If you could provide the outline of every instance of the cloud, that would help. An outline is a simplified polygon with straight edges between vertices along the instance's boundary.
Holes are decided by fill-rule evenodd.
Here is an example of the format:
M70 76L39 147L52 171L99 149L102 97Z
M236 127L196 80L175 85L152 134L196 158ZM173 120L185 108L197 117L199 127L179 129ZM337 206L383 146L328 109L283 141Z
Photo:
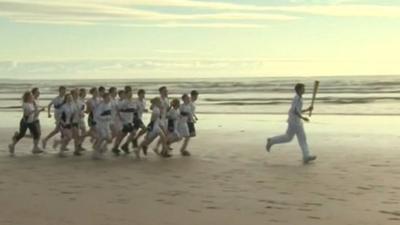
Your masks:
M258 12L270 12L279 13L283 12L288 13L297 13L328 16L346 16L383 17L400 17L400 5L387 5L361 4L366 1L354 0L343 0L321 1L298 1L300 0L290 2L294 3L287 6L275 6L261 5L243 4L209 1L177 0L155 0L151 1L143 0L130 0L132 1L117 0L116 4L128 6L133 5L161 6L168 7L174 7L197 8L213 10L249 11Z
M393 5L384 5L358 4L353 1L343 0L328 1L324 4L319 1L314 1L310 5L309 1L290 1L285 4L276 5L260 4L245 4L211 1L179 0L73 0L66 1L56 0L0 0L0 16L16 22L25 23L36 23L82 25L104 24L109 25L139 27L162 27L166 28L181 27L214 28L257 28L264 27L259 24L268 21L280 22L298 20L309 15L344 17L373 17L400 18L400 7Z
M178 71L185 72L192 71L197 71L201 72L234 70L240 68L252 69L272 63L288 63L286 62L298 63L313 60L295 59L237 59L221 58L217 59L195 58L191 59L183 58L170 59L160 58L138 58L134 59L120 59L86 60L82 59L70 60L36 61L23 61L19 62L11 61L0 61L0 73L5 77L23 77L39 75L43 77L62 76L79 76L104 74L108 74L113 76L117 74L123 74L125 75L134 74L138 71L151 74L154 72L159 72L163 74L168 72L175 73Z
M82 59L68 60L34 61L0 61L0 78L27 79L107 79L152 78L171 78L182 77L187 79L191 77L225 77L258 76L317 75L353 75L386 74L398 74L398 60L388 60L384 58L380 60L370 59L361 60L347 59L333 60L314 58L244 58L240 59L230 58L182 58L173 59L165 58L144 58L122 59L108 59L88 60Z
M159 6L170 7L170 3L177 6L186 6L185 1L152 1L150 5L148 1L100 1L102 0L80 1L73 0L69 1L42 1L10 0L0 0L0 16L4 17L16 22L31 23L39 23L60 24L83 25L103 24L116 25L130 25L138 27L144 26L165 27L260 27L258 26L242 25L235 23L228 25L233 21L287 21L299 19L297 17L272 13L234 12L224 12L220 11L216 12L198 13L169 13L154 9L142 9L138 6ZM137 25L139 21L140 24L148 23L145 25ZM209 26L205 25L210 22Z
M214 29L223 28L240 28L244 29L257 28L262 28L267 27L266 25L256 24L233 23L162 23L156 24L152 23L154 24L127 24L121 25L119 26L128 27L139 27L144 28L148 27L165 28L216 28Z

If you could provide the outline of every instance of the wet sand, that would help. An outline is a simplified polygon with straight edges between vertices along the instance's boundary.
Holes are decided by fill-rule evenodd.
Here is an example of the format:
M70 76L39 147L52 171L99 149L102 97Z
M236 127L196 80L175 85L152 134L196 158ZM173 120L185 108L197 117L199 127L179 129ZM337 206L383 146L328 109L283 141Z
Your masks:
M176 151L172 159L162 159L151 153L148 158L139 161L131 156L114 157L109 153L104 161L92 161L88 152L82 157L57 158L53 149L47 149L47 154L33 157L29 152L32 140L26 139L17 146L15 158L8 158L6 148L12 128L7 127L1 128L0 177L0 225L89 224L111 225L140 224L289 224L343 224L347 225L362 224L398 224L400 220L400 166L399 135L392 130L400 125L400 120L394 117L387 118L371 117L342 117L336 120L328 117L315 117L314 122L306 125L310 148L318 157L317 162L304 166L301 161L301 153L295 139L291 144L273 147L271 154L265 151L265 137L282 133L285 129L285 116L202 115L197 138L189 145L193 157L183 158ZM45 126L45 134L49 127Z

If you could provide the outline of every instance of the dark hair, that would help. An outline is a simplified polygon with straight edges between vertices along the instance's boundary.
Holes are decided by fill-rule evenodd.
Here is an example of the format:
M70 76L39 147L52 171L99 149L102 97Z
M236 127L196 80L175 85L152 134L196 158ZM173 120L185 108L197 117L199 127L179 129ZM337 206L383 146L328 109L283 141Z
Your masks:
M105 92L106 91L105 87L101 86L98 88L99 93L100 92Z
M125 91L123 90L119 90L118 93L119 96L125 93Z
M130 86L125 86L124 89L125 92L129 92L132 91L132 87Z
M117 88L115 87L110 87L109 89L109 93L116 91L117 91Z
M137 93L138 95L145 94L146 93L144 89L139 89Z
M298 83L294 86L296 87L294 88L297 93L301 90L300 89L304 88L306 86L302 83Z
M167 87L165 86L163 86L158 89L160 93L161 92L165 90L167 90Z
M66 90L66 87L64 86L59 86L59 91L64 90Z
M92 87L89 92L89 93L93 95L96 90L97 92L97 88L96 87Z
M192 96L198 96L199 94L200 93L196 90L192 90L190 94Z
M86 94L86 89L85 88L81 88L80 90L79 88L79 96L83 96L83 94Z
M39 90L39 88L37 87L35 87L31 89L31 93L33 94L38 92Z
M181 99L184 100L184 98L187 98L185 97L189 98L189 95L185 93L185 94L182 95Z

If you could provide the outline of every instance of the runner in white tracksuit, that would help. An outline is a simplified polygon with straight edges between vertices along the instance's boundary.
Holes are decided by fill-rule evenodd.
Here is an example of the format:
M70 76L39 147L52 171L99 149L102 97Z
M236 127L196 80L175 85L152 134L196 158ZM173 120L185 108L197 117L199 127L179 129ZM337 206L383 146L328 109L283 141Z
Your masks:
M179 99L173 99L171 102L171 106L167 114L168 124L167 144L170 145L173 143L180 141L182 137L179 131L179 125L181 118L180 111L179 106L180 108L180 103Z
M85 150L82 145L83 139L87 132L87 128L85 118L86 105L85 101L86 95L86 89L83 88L79 90L79 97L77 101L77 103L79 110L79 122L78 126L79 130L78 132L79 142L78 149L81 151L85 151Z
M145 95L146 93L144 89L141 89L137 91L138 98L136 102L137 106L137 118L135 126L141 129L140 130L140 131L132 141L133 148L137 148L138 146L138 139L143 135L147 133L147 128L144 124L143 119L143 115L146 111L147 112L146 106L146 102Z
M66 92L66 87L62 86L60 86L59 89L59 95L51 101L49 105L48 106L48 117L50 118L52 117L51 113L51 109L52 105L54 107L54 111L55 125L56 125L55 129L48 134L42 141L42 145L43 149L45 149L48 141L51 138L61 131L60 126L60 110L63 105L64 101L64 96Z
M190 131L188 125L188 123L189 119L193 117L192 107L191 104L189 96L185 93L182 97L183 103L180 107L180 110L181 118L178 125L178 129L181 136L184 140L180 150L183 157L184 156L190 156L190 152L188 150L187 152L187 147L190 140Z
M118 92L117 94L117 89L116 87L113 87L109 88L109 93L111 98L110 102L112 110L111 118L112 117L110 124L110 128L112 133L112 138L114 139L118 134L122 128L121 124L118 117L118 107L119 103L117 99L116 99Z
M104 94L103 95L103 100L96 108L94 114L95 125L97 136L97 138L95 144L95 148L93 156L94 159L98 159L101 158L102 154L107 150L107 144L112 142L112 137L110 125L112 120L112 107L110 102L111 100L110 94L106 93Z
M75 148L74 155L79 156L81 155L80 141L81 138L80 133L80 124L82 111L84 110L84 105L85 103L80 100L79 95L79 91L78 89L74 89L70 91L73 98L73 106L75 111L74 116L72 120L72 131L74 142Z
M163 145L163 149L160 155L164 157L169 157L170 155L168 153L166 141L167 143L167 141L166 137L160 125L161 119L161 109L160 111L161 106L161 102L160 98L153 98L151 101L151 106L152 112L150 122L148 126L147 127L148 131L146 136L142 143L140 144L139 149L135 149L135 153L139 159L140 157L140 149L142 149L145 156L146 154L147 156L147 149L150 144L154 141L154 139L160 136L161 144ZM160 154L160 153L156 151L157 154Z
M62 145L61 145L59 154L62 158L64 156L64 152L67 151L67 146L72 139L73 137L72 129L73 125L73 120L75 116L80 111L77 111L76 107L73 101L73 98L71 94L66 94L65 96L64 103L60 111L61 115L60 121L60 125L62 134Z
M113 146L112 152L116 155L120 155L120 150L119 148L124 138L129 134L127 141L120 147L126 154L130 154L128 144L134 139L137 130L134 125L135 114L137 110L136 102L132 99L132 88L128 85L125 89L125 99L119 104L118 109L118 115L121 120L122 124L122 129L119 133L114 143L114 148Z
M295 87L296 94L292 102L292 104L288 114L288 127L286 133L282 135L273 137L268 139L266 147L267 151L269 152L272 146L276 144L286 143L291 141L295 135L296 135L303 154L303 162L307 163L316 159L316 156L310 155L303 124L302 120L308 122L309 120L308 118L303 116L302 113L307 112L314 109L310 107L304 110L302 109L303 105L303 101L302 96L305 92L305 88L304 84L297 84Z

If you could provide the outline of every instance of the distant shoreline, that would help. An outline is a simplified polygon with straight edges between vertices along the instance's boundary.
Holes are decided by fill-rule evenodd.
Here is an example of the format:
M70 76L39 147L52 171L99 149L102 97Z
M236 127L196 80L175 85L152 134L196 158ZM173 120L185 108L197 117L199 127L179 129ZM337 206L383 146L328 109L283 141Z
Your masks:
M193 80L197 81L202 80L210 81L208 80L234 80L238 79L243 80L250 79L277 79L286 80L293 79L298 80L311 79L319 79L342 78L374 78L378 80L381 78L388 78L395 77L400 79L400 74L394 74L378 75L374 74L368 75L347 75L342 75L285 75L277 76L279 75L265 76L252 76L248 77L238 76L230 76L208 77L201 76L191 77L192 76L186 77L179 76L177 77L165 77L143 78L139 77L117 78L100 78L96 79L90 78L86 79L84 78L57 79L41 78L30 79L18 78L0 78L0 81L22 81L26 82L37 81L78 81L80 80L85 82L90 81L102 81L106 80L121 81L128 81L132 80L139 81L177 81L181 80L187 82Z

